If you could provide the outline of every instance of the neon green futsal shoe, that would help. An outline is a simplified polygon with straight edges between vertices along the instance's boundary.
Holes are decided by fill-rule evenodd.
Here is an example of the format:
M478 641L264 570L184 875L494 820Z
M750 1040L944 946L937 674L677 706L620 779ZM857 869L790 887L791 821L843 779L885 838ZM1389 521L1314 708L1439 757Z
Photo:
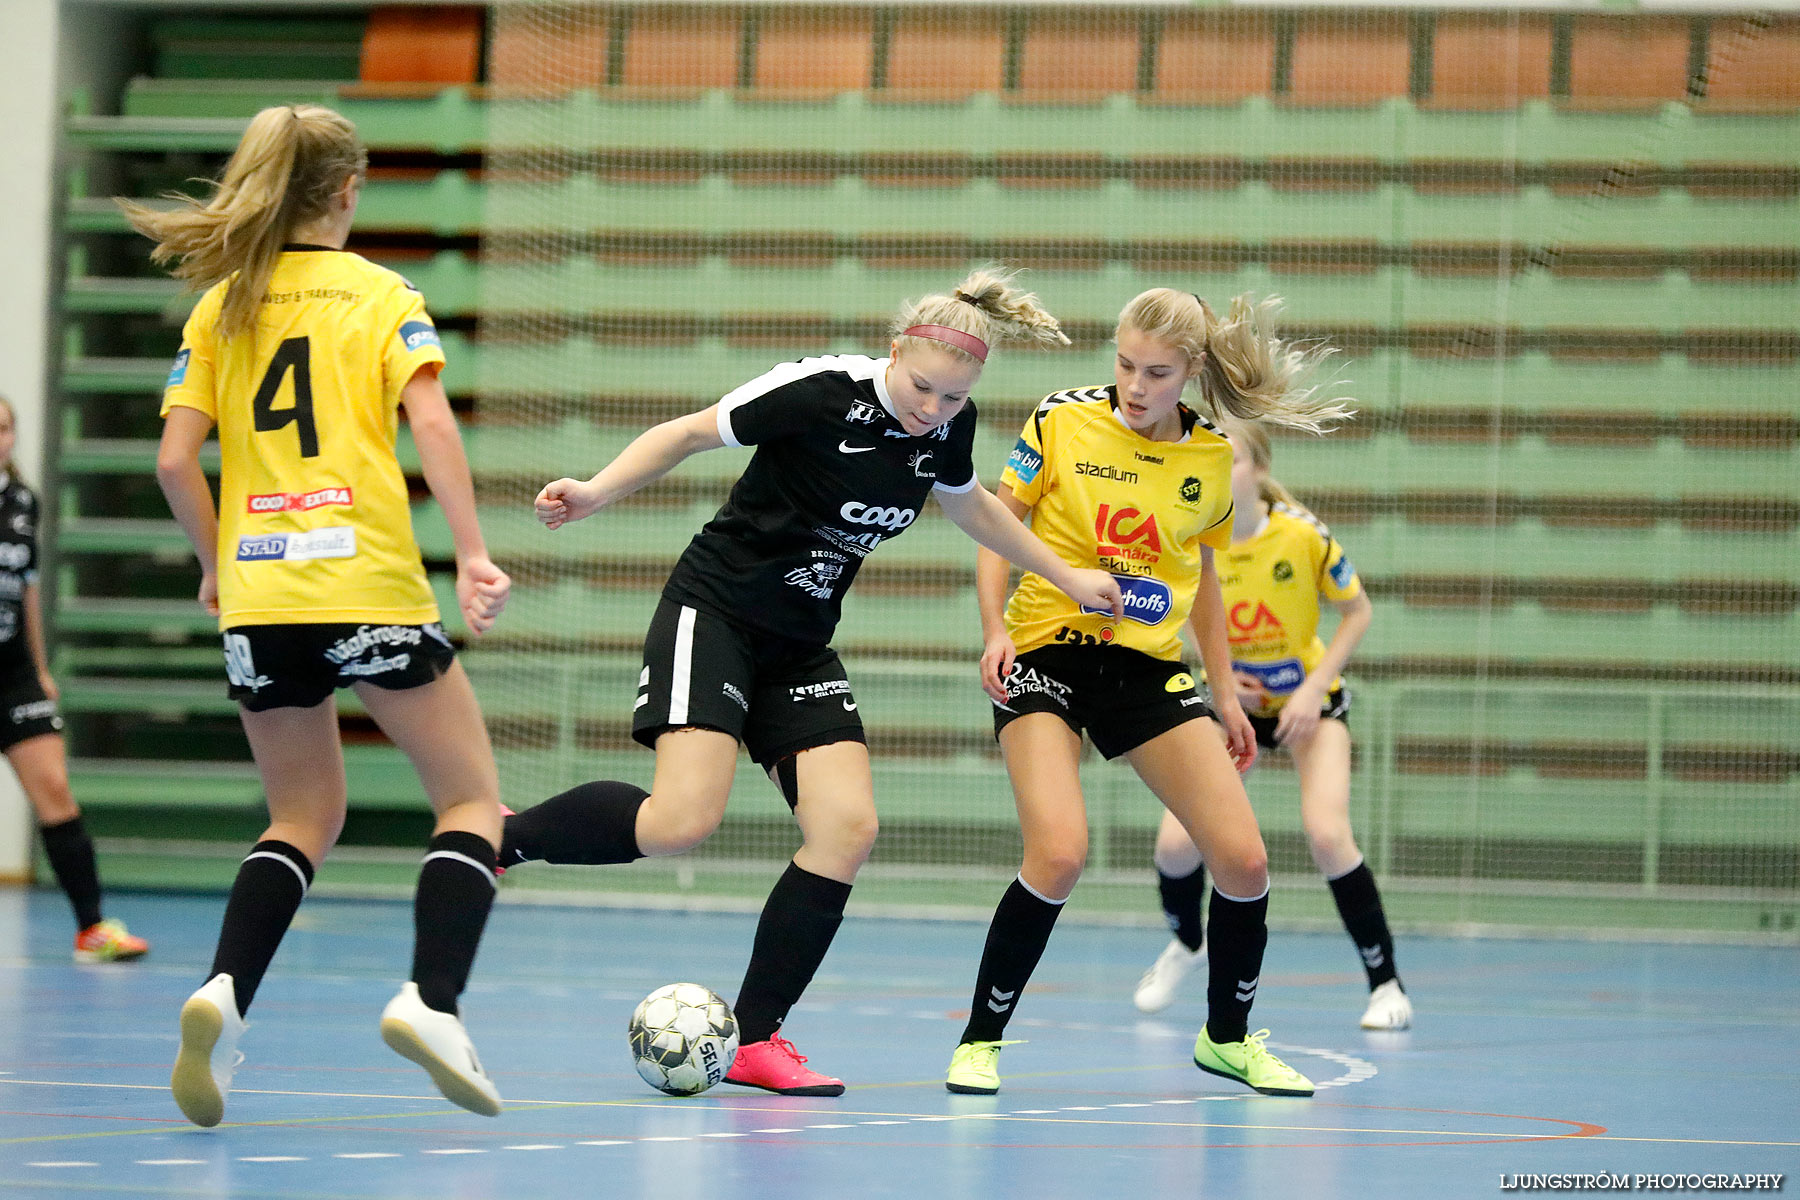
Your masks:
M945 1084L947 1091L958 1094L993 1095L1000 1091L1000 1080L997 1070L997 1056L1003 1046L1020 1043L1016 1040L966 1042L961 1044L954 1051Z
M1204 1072L1241 1082L1264 1095L1310 1097L1316 1092L1313 1083L1267 1050L1263 1043L1270 1031L1264 1028L1241 1041L1221 1044L1213 1042L1204 1026L1197 1039L1194 1054L1195 1065Z

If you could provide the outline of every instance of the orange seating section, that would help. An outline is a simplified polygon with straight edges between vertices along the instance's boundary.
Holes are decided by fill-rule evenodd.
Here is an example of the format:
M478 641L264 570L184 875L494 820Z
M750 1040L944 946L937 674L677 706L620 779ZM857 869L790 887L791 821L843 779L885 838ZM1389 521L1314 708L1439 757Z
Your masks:
M1713 108L1751 110L1800 108L1800 19L1759 14L1696 16L1633 13L1561 16L1542 12L1202 11L784 5L569 4L555 7L548 26L513 9L457 5L383 6L372 11L363 43L361 79L374 84L449 85L526 79L559 90L616 86L684 92L737 87L775 97L870 91L899 99L959 99L981 91L1047 103L1092 101L1120 93L1173 103L1231 103L1262 94L1298 106L1360 106L1406 96L1439 108L1502 109L1549 97L1581 108L1648 107L1689 97L1691 74Z
M461 6L390 6L373 9L364 35L359 77L369 83L472 84L480 74L483 25L483 10Z
M1497 15L1460 13L1439 15L1433 31L1431 105L1469 109L1504 109L1514 107L1521 101L1549 96L1553 33L1548 17L1526 14Z

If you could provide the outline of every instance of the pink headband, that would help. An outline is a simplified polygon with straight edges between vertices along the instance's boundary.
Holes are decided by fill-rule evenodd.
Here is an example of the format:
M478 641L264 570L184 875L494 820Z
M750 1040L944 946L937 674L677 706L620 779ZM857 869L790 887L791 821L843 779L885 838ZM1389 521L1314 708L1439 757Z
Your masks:
M979 362L985 363L989 348L985 342L971 334L945 326L933 324L914 325L903 330L901 336L917 336L939 341L960 349L971 355Z

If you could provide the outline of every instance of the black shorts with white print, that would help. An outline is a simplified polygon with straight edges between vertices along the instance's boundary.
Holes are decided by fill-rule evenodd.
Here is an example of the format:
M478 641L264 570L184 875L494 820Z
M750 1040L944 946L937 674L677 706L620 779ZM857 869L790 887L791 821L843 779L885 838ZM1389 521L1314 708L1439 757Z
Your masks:
M1097 749L1107 759L1115 758L1192 719L1214 716L1184 664L1160 659L1122 646L1045 645L1019 655L1007 680L1008 702L994 705L995 735L1013 721L1029 713L1053 713L1076 732L1086 731Z
M229 682L228 695L248 711L315 706L337 688L365 682L389 690L404 690L428 684L446 673L454 660L454 649L440 622L410 625L328 623L233 626L222 634Z
M644 664L634 708L633 737L651 748L662 733L678 728L712 728L738 739L763 770L800 751L843 741L866 742L857 702L837 653L829 647L791 641L744 628L715 613L665 598L659 603L645 640Z
M42 686L35 668L28 660L22 659L10 668L0 670L0 752L34 737L60 732L64 726L55 701L49 699Z

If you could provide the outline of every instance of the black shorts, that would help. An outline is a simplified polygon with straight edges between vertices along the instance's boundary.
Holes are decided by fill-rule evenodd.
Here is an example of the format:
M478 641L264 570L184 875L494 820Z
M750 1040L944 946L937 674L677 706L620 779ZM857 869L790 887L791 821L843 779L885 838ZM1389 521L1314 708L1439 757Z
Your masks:
M662 732L693 727L718 730L736 738L764 771L804 750L843 741L866 742L858 707L840 659L832 648L790 641L743 628L711 612L665 598L658 605L645 640L644 661L634 711L632 737L652 749Z
M366 682L387 690L405 690L431 683L448 671L454 660L454 649L440 622L416 625L351 624L341 623L250 625L232 627L222 634L229 683L227 694L249 712L317 705L337 688Z
M1331 691L1322 703L1320 715L1322 719L1333 719L1347 724L1351 701L1350 693L1340 685ZM1274 736L1280 716L1252 716L1247 717L1255 731L1257 745L1274 750L1280 747Z
M27 661L0 669L0 753L31 738L46 734L59 733L64 726L55 702L48 698L42 687L35 666Z
M1048 645L1019 654L1006 681L1010 697L1005 705L994 704L995 735L1019 716L1042 712L1056 714L1077 733L1085 730L1102 756L1113 759L1184 723L1213 715L1184 663L1164 660L1121 646Z

